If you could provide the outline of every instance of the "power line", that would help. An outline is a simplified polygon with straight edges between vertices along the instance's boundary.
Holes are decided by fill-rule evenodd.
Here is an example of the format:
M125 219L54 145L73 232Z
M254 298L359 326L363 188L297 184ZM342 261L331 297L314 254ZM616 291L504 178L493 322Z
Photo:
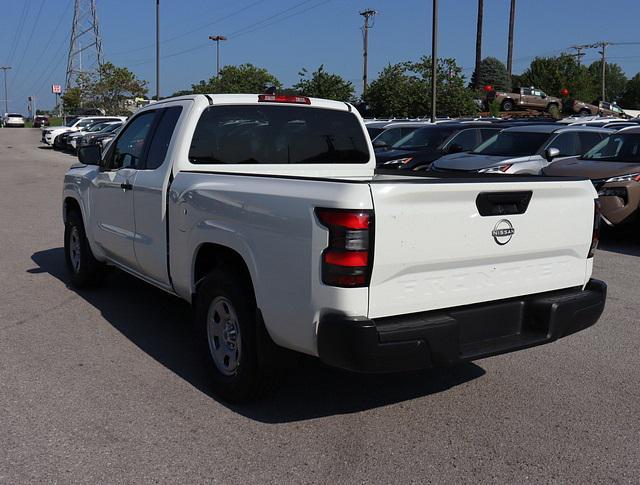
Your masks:
M260 3L264 2L264 0L257 0L235 11L234 11L229 14L195 28L165 39L160 42L161 45L171 42L189 35L198 31L203 30L215 24L233 17L251 8ZM155 47L155 44L150 44L134 49L130 49L125 51L121 51L111 54L115 56L122 54L140 51Z
M32 67L25 76L25 80L30 80L31 76L36 68L40 67L40 61L44 56L44 55L54 43L50 41L47 43L45 48L40 51L40 54L37 59L34 63ZM66 16L74 0L69 0L58 21L51 34L46 38L53 39L57 33L62 22ZM67 38L65 37L65 43Z
M29 49L37 26L46 0L41 0L40 6L37 13L36 18L34 22L30 33L27 39L27 43L25 48L22 52L22 55L16 69L14 76L14 80L16 79L20 70L25 57Z
M21 37L23 28L25 23L28 10L30 6L31 0L26 0L23 4L23 8L17 25L16 32L12 41L11 47L9 50L10 53L8 59L9 65L12 61L18 44Z
M334 0L324 0L307 8L278 19L264 25L258 26L250 30L244 31L245 28L237 30L237 34L228 36L229 39L236 38L266 28L295 16L302 14L308 11L328 3ZM191 52L202 49L210 45L210 43L204 43L176 52L162 56L161 59L165 59L182 55ZM130 65L131 67L135 67L153 62L153 59L146 59ZM286 9L270 17L271 18L295 9L302 4L297 5ZM307 3L313 0L307 0L302 3ZM263 21L257 22L259 23L265 22ZM257 23L251 24L256 25Z

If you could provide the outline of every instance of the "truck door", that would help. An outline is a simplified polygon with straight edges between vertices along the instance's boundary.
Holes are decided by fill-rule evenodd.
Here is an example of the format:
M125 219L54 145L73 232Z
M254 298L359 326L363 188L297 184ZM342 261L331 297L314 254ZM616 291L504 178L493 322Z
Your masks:
M167 259L167 206L165 198L172 170L172 161L167 155L174 131L182 113L184 106L173 106L159 110L154 131L151 137L144 164L138 171L134 185L133 193L136 235L133 244L139 272L161 285L170 286Z
M112 261L128 268L135 269L136 263L133 241L135 236L135 224L133 202L133 189L138 169L143 161L148 136L156 115L156 111L146 111L137 116L128 124L112 144L103 161L103 168L93 181L90 191L91 228L95 241Z

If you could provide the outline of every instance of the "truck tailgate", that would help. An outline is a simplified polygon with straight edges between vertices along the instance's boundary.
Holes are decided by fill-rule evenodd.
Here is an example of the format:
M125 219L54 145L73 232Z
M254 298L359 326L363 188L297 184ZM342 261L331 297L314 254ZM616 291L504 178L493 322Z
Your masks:
M589 181L562 181L533 178L529 181L459 180L431 180L411 177L410 181L379 181L370 184L375 211L375 241L369 303L369 318L374 318L446 308L583 285L590 276L591 264L587 257L592 239L595 191ZM514 214L512 202L528 197L529 192L530 199L523 214ZM482 192L481 205L480 210L476 200ZM505 211L509 214L495 215L490 213Z

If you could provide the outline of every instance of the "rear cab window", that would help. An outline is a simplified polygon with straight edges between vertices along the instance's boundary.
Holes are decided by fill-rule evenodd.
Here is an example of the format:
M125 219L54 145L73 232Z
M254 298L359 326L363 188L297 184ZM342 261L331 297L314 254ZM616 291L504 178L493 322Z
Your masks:
M266 105L222 105L208 107L202 114L198 122L190 145L189 161L193 164L366 164L370 159L368 140L357 117L351 112L324 108Z

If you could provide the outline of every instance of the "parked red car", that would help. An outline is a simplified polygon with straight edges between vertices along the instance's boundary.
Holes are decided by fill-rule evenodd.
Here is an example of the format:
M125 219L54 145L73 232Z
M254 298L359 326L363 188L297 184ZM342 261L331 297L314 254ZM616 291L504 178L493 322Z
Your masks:
M33 127L35 128L39 128L49 126L49 118L46 116L36 116L34 119L33 123Z

